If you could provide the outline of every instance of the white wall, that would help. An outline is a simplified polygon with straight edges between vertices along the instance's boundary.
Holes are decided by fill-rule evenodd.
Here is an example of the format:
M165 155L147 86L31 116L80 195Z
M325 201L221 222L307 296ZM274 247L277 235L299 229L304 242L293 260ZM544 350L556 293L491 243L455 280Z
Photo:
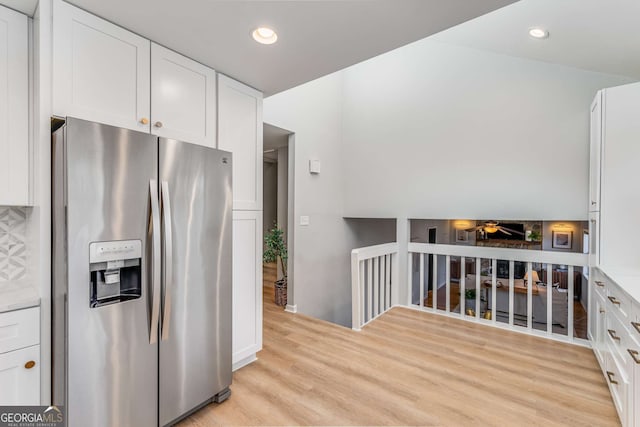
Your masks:
M341 101L342 77L340 73L336 73L268 98L264 100L264 122L295 132L294 205L293 219L295 217L294 242L295 253L293 271L294 300L287 303L296 305L299 312L344 325L350 326L351 318L350 260L349 254L351 241L349 228L342 218L342 189L344 185L344 172L341 142ZM308 173L308 161L313 158L322 160L322 172L317 176ZM310 216L310 226L300 226L300 215Z
M300 312L348 326L351 312L349 252L357 243L342 217L397 218L398 243L407 244L407 218L478 218L547 220L586 219L588 172L588 130L589 106L596 89L628 82L621 78L431 41L423 40L322 78L264 99L264 122L295 132L294 169L295 256L294 261L295 304ZM308 160L321 159L322 171L318 176L308 174ZM299 226L300 215L310 215L310 226Z
M589 106L597 89L625 83L628 79L437 42L425 39L344 70L343 109L343 143L346 168L344 186L345 214L351 216L444 218L545 219L587 219Z

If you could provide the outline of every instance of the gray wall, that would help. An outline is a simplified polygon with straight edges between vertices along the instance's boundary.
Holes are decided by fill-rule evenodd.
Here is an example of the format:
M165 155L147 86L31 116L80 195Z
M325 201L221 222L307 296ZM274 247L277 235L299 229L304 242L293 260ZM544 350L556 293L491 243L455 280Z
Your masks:
M396 219L381 219L345 218L346 224L350 233L352 249L362 247L393 242L396 241Z
M288 238L288 183L288 167L289 169L288 160L289 152L288 147L282 147L277 150L277 159L278 157L277 169L277 224L280 229L283 230L285 241L286 242ZM282 277L281 267L278 263L278 276Z
M277 220L277 193L278 185L277 181L278 173L278 163L266 161L263 164L263 232L265 236L273 227Z
M346 326L351 324L350 258L348 254L352 247L351 233L343 218L342 197L345 172L341 142L341 102L342 80L340 73L335 73L271 97L264 99L264 122L295 132L294 167L293 216L295 220L293 242L295 254L293 264L294 301L288 303L296 306L299 312ZM309 159L321 159L322 169L320 175L311 175L308 170ZM300 216L310 216L309 226L300 226Z

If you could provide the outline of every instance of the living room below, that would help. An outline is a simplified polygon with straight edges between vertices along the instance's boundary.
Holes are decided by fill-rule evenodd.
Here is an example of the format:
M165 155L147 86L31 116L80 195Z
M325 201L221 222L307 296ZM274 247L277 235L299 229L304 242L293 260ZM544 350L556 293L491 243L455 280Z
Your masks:
M411 263L412 303L418 305L422 296L422 306L450 312L463 315L473 317L477 316L489 320L495 316L495 322L525 326L529 317L532 329L546 331L550 322L553 334L567 335L571 327L573 337L587 339L588 270L580 266L572 266L531 262L528 272L528 263L505 259L471 258L473 257L423 255L413 253ZM582 253L584 248L588 248L588 223L584 221L545 221L439 220L411 219L410 242L528 250ZM572 305L573 317L567 314ZM569 304L570 296L574 302Z

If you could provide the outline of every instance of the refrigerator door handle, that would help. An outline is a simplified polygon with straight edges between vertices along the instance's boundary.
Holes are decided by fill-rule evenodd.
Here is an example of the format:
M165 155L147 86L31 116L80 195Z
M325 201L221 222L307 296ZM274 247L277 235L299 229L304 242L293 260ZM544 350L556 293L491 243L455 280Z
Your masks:
M173 281L173 253L171 205L170 200L169 186L167 181L162 181L161 185L162 197L163 231L164 229L164 257L163 261L164 275L163 308L163 312L161 326L161 338L163 341L169 338L171 311L171 300Z
M152 247L152 279L151 277L153 291L152 296L152 306L149 343L153 344L157 341L158 329L158 321L160 306L160 286L161 264L161 247L159 201L157 180L151 179L149 185L151 212L151 225Z

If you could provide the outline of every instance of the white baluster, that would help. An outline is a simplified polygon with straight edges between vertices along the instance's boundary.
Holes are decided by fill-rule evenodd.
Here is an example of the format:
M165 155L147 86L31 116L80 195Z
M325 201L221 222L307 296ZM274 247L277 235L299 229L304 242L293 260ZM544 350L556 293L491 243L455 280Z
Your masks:
M452 258L448 255L446 255L445 260L446 258L445 278L446 288L445 309L448 314L450 311L450 258Z
M513 327L514 321L514 270L515 264L512 259L509 263L509 325Z
M549 263L547 266L547 290L546 288L547 296L547 320L546 318L547 324L547 334L552 334L552 329L553 321L552 316L553 312L552 307L553 285L552 269L553 265Z
M533 299L532 291L535 284L533 283L532 262L527 262L527 268L528 274L527 281L528 285L527 286L527 328L531 330L533 326L532 307L532 297Z
M568 300L567 302L568 306L567 335L570 340L573 340L574 334L574 266L568 266Z
M460 312L461 316L465 316L466 296L465 297L466 279L466 258L461 256L460 261L460 277L459 281L460 295Z
M373 316L375 317L380 314L379 307L379 275L380 277L379 270L379 257L375 257L373 260Z
M424 307L424 262L425 254L421 253L419 256L419 305L420 307Z

